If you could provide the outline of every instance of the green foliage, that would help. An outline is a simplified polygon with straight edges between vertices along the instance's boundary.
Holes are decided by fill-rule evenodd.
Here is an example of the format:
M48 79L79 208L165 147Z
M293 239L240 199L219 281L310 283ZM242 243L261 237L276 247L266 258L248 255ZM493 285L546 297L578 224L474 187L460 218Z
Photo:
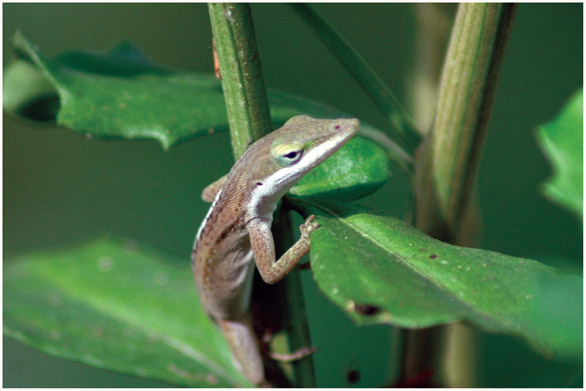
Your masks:
M431 238L401 221L355 205L298 201L298 207L306 214L316 214L322 228L311 235L312 267L317 283L326 295L360 324L385 323L408 328L421 328L458 321L467 321L487 331L504 333L521 336L546 355L580 360L582 353L582 280L579 276L560 274L554 269L532 260L512 257L484 250L458 247ZM555 300L563 297L563 305L555 306ZM543 311L555 307L555 311Z
M13 45L20 58L6 67L3 92L4 108L30 120L39 121L56 120L57 124L64 126L95 139L157 139L165 149L194 137L229 129L221 83L211 74L194 74L171 71L153 64L135 47L128 43L121 43L106 54L78 51L64 53L54 59L46 58L18 32L13 39ZM269 91L269 100L273 125L279 126L295 115L303 114L321 118L349 117L336 109L279 91ZM385 137L380 131L364 123L360 126L367 137L377 138ZM390 147L386 152L404 166L406 155Z
M94 138L108 139L115 138L135 139L144 138L156 138L165 148L191 137L195 134L212 131L219 126L218 119L225 117L222 92L218 82L210 75L192 75L168 72L145 61L136 48L128 44L122 44L105 54L77 52L66 53L54 59L43 57L21 34L16 34L13 41L24 62L32 62L40 73L50 82L58 96L60 104L56 117L57 123ZM37 90L31 89L33 96L21 96L18 100L11 97L18 93L20 79L10 80L3 92L4 98L14 103L8 109L23 114L30 105L38 100ZM11 72L6 75L21 76ZM21 66L18 61L14 66Z
M5 334L53 355L76 360L98 367L190 387L242 387L248 383L233 366L230 351L217 328L208 319L198 299L191 271L171 266L175 260L130 241L101 239L84 245L65 250L29 255L7 262L4 269L4 330Z
M556 118L550 122L541 126L537 133L538 139L544 152L550 161L553 168L554 174L543 186L543 191L548 198L571 211L581 219L583 215L583 91L581 90L574 95Z
M5 108L31 119L48 118L52 100L47 98L52 90L51 85L58 91L60 103L57 116L58 123L94 138L154 138L161 142L165 149L189 138L219 130L225 130L228 126L220 82L211 75L174 73L152 64L137 48L127 43L120 44L107 53L73 52L64 53L53 60L43 57L22 35L17 34L14 39L15 48L23 51L27 57L8 66L4 90ZM358 199L374 192L387 181L389 173L389 160L383 149L369 140L357 139L344 147L299 184L293 191L295 195L332 197L331 192L336 193L336 199ZM306 101L283 93L275 92L270 97L274 123L283 123L293 116L308 113L317 117L337 117L343 114L326 106ZM370 134L380 132L363 124ZM35 62L36 68L29 64L30 59Z
M351 201L362 198L373 193L386 183L390 173L389 160L383 149L374 143L359 137L354 137L344 147L302 178L290 191L291 195L297 196Z
M389 179L389 156L404 165L405 158L391 148L382 149L371 142L357 137L306 177L292 191L294 204L306 214L317 214L322 228L312 234L311 262L316 281L325 294L359 324L390 324L413 329L463 320L488 331L520 336L549 357L579 360L582 355L582 278L563 274L537 262L481 250L456 247L434 240L397 220L357 206L324 203L319 199L356 200L377 190ZM233 366L228 347L199 304L190 271L172 268L167 256L125 241L99 240L81 247L20 257L7 263L4 272L4 333L51 354L80 361L90 365L185 386L244 386L246 382ZM13 42L21 57L5 70L4 108L32 120L51 120L93 138L157 139L165 149L187 139L228 128L221 85L212 75L172 72L149 62L135 47L123 43L107 53L72 52L50 59L43 56L18 33ZM549 195L582 216L581 138L575 132L582 120L580 93L556 121L543 127L538 135L556 167L556 175L547 186ZM337 110L274 90L268 94L275 126L300 113L326 118L344 115ZM363 124L363 131L382 133Z

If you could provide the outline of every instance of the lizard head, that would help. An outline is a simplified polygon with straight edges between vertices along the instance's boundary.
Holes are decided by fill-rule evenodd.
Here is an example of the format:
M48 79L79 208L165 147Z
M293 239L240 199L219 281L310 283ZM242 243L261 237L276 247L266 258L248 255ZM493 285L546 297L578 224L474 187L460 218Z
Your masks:
M280 197L287 191L302 177L342 147L358 130L359 124L358 119L315 119L308 116L296 116L287 121L281 128L264 137L252 145L245 154L250 156L245 160L254 166L249 168L254 171L253 180L264 189L258 191L264 195Z

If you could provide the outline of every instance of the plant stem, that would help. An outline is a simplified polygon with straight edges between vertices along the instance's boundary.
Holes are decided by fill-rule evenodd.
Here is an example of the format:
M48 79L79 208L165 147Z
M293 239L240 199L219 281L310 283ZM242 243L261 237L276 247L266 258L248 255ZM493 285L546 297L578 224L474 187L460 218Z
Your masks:
M417 132L410 116L390 90L382 80L367 63L352 47L326 20L322 18L307 4L295 3L293 7L313 29L316 34L330 49L337 59L341 62L387 118L395 130L394 135L396 140L408 153L412 154L419 144L421 138Z
M499 72L510 31L516 6L511 4L494 4L466 3L459 6L442 74L434 124L416 157L414 183L416 202L415 225L422 231L438 239L457 244L466 241L467 235L473 234L474 215L473 198L477 169L492 106ZM445 327L412 332L411 338L407 338L404 359L406 363L402 379L410 379L419 376L428 368L434 368L443 352L437 341L446 338ZM469 356L470 343L459 348L450 343L453 357ZM420 353L429 343L426 339L431 335L436 341L433 348Z
M215 41L227 110L234 156L237 160L252 142L271 132L270 114L263 80L259 54L257 50L250 8L247 4L217 3L210 3L208 7Z
M457 238L462 220L469 205L473 192L478 164L492 106L501 63L510 32L515 6L511 4L496 4L466 3L460 5L456 19L441 79L439 97L434 125L417 158L416 165L415 188L417 198L416 225L419 229L437 238L454 243Z
M287 310L284 315L285 325L288 338L290 351L295 351L304 347L309 347L310 341L309 329L306 312L299 268L294 268L281 283L284 303ZM278 254L283 254L295 240L292 229L291 213L282 207L276 219L278 223L273 230L276 237L285 239L276 243L276 250ZM297 382L294 386L304 388L315 388L316 385L312 354L294 362L294 371Z
M270 114L263 80L259 54L257 50L250 6L244 3L212 3L208 5L220 70L230 128L233 152L237 160L251 143L267 134L271 131ZM298 271L294 270L280 283L276 285L285 301L286 330L291 351L310 345L308 326L305 315L305 308ZM274 228L278 233L275 237L275 244L277 249L289 248L293 241L293 233L288 212L280 211L279 222ZM293 362L298 387L315 387L312 356ZM279 313L268 308L263 308L262 312Z
M415 60L409 97L410 104L408 108L415 118L417 129L424 135L428 133L432 124L438 98L439 83L444 59L457 7L457 4L439 3L415 3L416 23Z
M444 386L452 388L468 388L477 387L477 345L476 341L477 335L476 331L470 327L462 323L455 323L445 327L445 352L443 356L443 366L441 370L443 374Z

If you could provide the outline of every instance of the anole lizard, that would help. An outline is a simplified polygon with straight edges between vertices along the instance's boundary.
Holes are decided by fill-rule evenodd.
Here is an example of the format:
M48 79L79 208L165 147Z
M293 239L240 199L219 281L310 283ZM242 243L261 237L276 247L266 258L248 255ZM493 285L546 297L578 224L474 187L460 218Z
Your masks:
M257 339L253 331L250 310L250 297L255 263L263 280L270 284L276 283L289 273L310 249L309 233L320 227L311 215L300 227L301 238L277 260L271 230L274 211L279 200L298 180L344 145L356 132L359 126L358 119L317 120L307 116L298 116L290 119L279 129L260 139L249 147L226 176L208 186L202 193L202 199L213 203L196 236L192 257L194 275L200 298L209 317L218 324L232 350L237 365L246 378L256 386L267 386Z

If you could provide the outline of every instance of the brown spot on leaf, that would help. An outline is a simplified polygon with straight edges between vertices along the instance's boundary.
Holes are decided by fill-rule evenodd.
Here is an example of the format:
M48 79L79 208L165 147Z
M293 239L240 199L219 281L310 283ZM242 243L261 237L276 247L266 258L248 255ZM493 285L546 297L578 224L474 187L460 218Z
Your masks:
M362 315L371 316L376 314L381 311L379 307L366 304L358 304L356 305L355 306L355 311L361 314Z

